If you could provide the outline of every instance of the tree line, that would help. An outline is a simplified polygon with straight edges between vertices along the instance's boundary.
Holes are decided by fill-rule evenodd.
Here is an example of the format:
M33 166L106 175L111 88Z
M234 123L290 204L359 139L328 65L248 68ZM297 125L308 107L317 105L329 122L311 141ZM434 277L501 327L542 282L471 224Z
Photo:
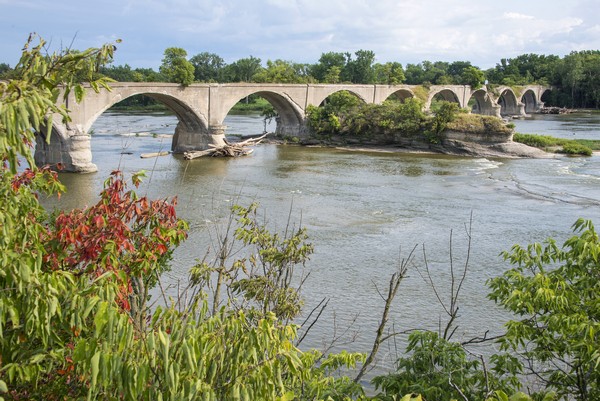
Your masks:
M575 51L563 57L553 55L525 54L512 58L502 58L495 67L483 70L467 61L442 62L424 61L420 63L403 65L399 62L376 63L376 54L370 50L358 50L353 54L349 52L323 52L316 63L299 63L279 59L269 60L264 64L260 58L249 56L228 64L220 55L205 51L189 57L184 49L176 47L166 48L159 71L149 68L133 68L128 65L103 65L99 71L103 75L122 82L174 82L186 85L196 82L206 82L323 83L439 85L447 84L470 85L475 88L485 84L516 86L533 84L552 85L555 89L546 101L547 105L575 108L600 108L600 50ZM0 76L10 76L11 68L5 63L0 63Z

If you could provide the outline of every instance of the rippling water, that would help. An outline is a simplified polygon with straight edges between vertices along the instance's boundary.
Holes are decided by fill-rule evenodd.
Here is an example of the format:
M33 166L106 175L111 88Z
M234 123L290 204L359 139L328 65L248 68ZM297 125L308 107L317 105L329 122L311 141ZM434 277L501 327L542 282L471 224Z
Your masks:
M106 113L95 123L92 151L100 172L87 175L61 175L69 190L58 207L84 206L95 201L103 181L111 170L119 168L129 172L146 169L149 173L141 192L152 197L179 196L178 213L191 223L190 239L177 251L174 270L168 274L168 281L185 280L187 268L203 256L210 243L208 231L213 223L222 220L233 203L246 205L253 200L259 201L273 228L284 229L291 208L293 221L302 221L316 247L308 266L311 274L304 288L307 310L311 310L323 297L330 298L329 307L319 326L312 331L305 345L320 348L351 324L343 340L354 340L352 345L338 344L337 350L344 348L367 351L374 336L383 302L376 289L383 291L401 259L417 244L414 263L396 299L390 323L397 330L416 328L436 329L445 318L431 290L418 273L424 266L422 251L424 245L433 277L445 298L450 283L449 240L452 231L454 266L458 270L466 262L466 229L472 213L472 243L468 276L461 298L458 338L482 333L486 329L497 332L506 316L486 299L486 280L502 273L508 266L498 254L517 243L523 244L553 236L561 241L570 236L570 227L579 216L600 222L600 157L540 159L496 159L349 151L344 150L268 145L260 145L250 157L231 159L199 159L185 162L179 155L140 160L139 153L170 149L170 137L176 124L175 117L159 114L134 115ZM541 116L516 122L518 132L600 139L599 115L571 115L567 116ZM262 119L255 116L228 116L229 133L255 134L263 131ZM395 349L385 349L382 355L395 355ZM391 364L389 359L380 363L382 368Z

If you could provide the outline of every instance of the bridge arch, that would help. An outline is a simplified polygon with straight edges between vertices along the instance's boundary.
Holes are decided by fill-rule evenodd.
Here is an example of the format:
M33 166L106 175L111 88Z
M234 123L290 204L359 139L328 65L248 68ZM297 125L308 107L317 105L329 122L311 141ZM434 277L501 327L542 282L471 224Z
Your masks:
M116 96L110 101L106 103L87 120L83 128L83 133L87 133L99 116L114 105L132 96L143 95L156 100L165 105L178 118L178 123L173 136L172 145L172 150L179 151L186 148L186 143L190 141L190 135L195 135L208 132L208 122L205 117L195 112L193 107L186 103L185 101L170 94L141 90L143 91L134 91Z
M459 96L453 89L445 87L441 87L430 90L427 100L424 107L425 110L430 110L432 102L436 98L440 98L445 101L457 103L460 108L464 107L459 98Z
M392 99L397 100L403 103L404 102L408 99L411 98L415 97L415 95L412 91L408 89L403 88L398 90L391 93L384 101Z
M254 89L230 98L222 105L221 113L211 118L215 123L223 124L224 119L234 106L241 100L250 95L257 95L268 101L273 107L278 114L276 132L279 133L285 133L288 135L298 135L302 132L304 125L304 111L298 106L286 95L272 90L258 90Z
M551 101L553 96L553 89L551 88L543 88L540 92L539 97L540 108L544 107L545 103Z
M487 115L496 116L498 113L498 106L494 102L487 91L481 87L480 89L474 90L471 94L468 104L471 108L471 112L475 114Z
M521 101L524 105L524 109L526 113L536 113L539 109L539 103L536 94L534 90L528 87L523 93L521 97Z
M499 94L498 98L497 103L500 107L500 112L501 116L510 115L520 115L519 102L515 93L512 88L508 87L500 87L499 90Z
M364 95L359 91L355 90L354 91L352 87L348 87L331 85L327 90L322 90L319 94L319 96L314 98L314 104L312 105L318 106L322 104L328 97L338 92L347 92L355 96L363 102L366 103L372 103L370 99L366 99Z

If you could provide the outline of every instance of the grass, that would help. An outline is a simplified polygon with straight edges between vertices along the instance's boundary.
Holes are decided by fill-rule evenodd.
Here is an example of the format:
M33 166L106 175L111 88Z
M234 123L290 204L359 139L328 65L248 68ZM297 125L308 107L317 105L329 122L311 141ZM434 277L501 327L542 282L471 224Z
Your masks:
M574 140L580 144L585 146L595 151L600 151L600 140L579 139L578 139Z
M459 113L454 120L447 125L447 129L455 131L475 134L498 133L511 133L511 128L506 125L501 119L491 116L486 116L475 114Z
M600 141L588 140L576 140L551 137L553 136L516 133L513 137L513 141L542 149L550 152L563 153L571 155L581 155L590 156L594 150L600 149Z

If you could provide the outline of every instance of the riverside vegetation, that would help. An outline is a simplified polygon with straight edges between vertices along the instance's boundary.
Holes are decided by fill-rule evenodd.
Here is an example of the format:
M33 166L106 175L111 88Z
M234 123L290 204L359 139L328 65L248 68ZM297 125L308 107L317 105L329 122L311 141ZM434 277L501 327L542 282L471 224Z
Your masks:
M78 52L44 53L44 41L32 35L11 80L0 82L0 150L3 160L0 176L2 236L0 242L0 395L7 400L43 399L134 400L331 400L371 399L394 400L595 400L600 398L600 320L599 239L591 221L578 220L573 227L574 235L561 247L550 239L546 243L517 246L503 256L513 267L489 282L490 298L515 315L503 334L492 339L484 337L470 342L496 341L501 350L485 359L468 352L468 344L454 341L459 295L468 270L468 261L460 272L453 272L450 304L437 297L447 317L439 333L410 331L406 353L399 356L394 372L374 378L375 395L367 396L360 379L381 344L398 334L386 330L387 313L411 263L412 253L401 263L398 272L391 277L377 337L370 356L351 352L324 355L316 350L301 351L299 331L309 328L315 318L301 325L294 323L302 310L301 278L293 279L296 269L307 261L313 249L303 228L291 224L283 234L271 233L255 205L233 207L230 218L216 234L220 246L190 269L189 288L175 299L164 298L158 307L149 290L161 288L160 274L170 269L172 251L186 238L187 224L175 216L176 199L149 200L128 189L125 178L116 170L107 179L97 205L48 216L37 198L65 190L49 168L36 169L30 149L37 136L48 139L49 115L68 119L68 110L55 105L59 97L73 90L79 100L85 95L80 80L89 81L93 90L109 85L108 79L94 77L95 68L113 57L114 45ZM143 173L131 176L132 186L138 187ZM422 273L436 289L426 263ZM362 365L358 376L351 378L348 371ZM433 134L440 126L428 121ZM28 165L19 169L19 159Z
M440 152L453 152L454 144L446 140L449 132L456 132L483 138L483 142L492 143L506 141L512 137L513 141L546 150L573 155L591 155L593 150L599 148L599 141L584 141L554 138L547 136L516 134L512 135L512 125L505 123L497 117L472 114L460 109L456 103L444 101L436 101L434 114L426 114L423 110L421 101L417 98L411 98L401 102L393 100L386 101L382 104L366 104L347 91L342 91L330 95L322 107L309 106L307 110L308 125L312 135L322 143L340 145L357 144L398 146L421 150L430 150Z

